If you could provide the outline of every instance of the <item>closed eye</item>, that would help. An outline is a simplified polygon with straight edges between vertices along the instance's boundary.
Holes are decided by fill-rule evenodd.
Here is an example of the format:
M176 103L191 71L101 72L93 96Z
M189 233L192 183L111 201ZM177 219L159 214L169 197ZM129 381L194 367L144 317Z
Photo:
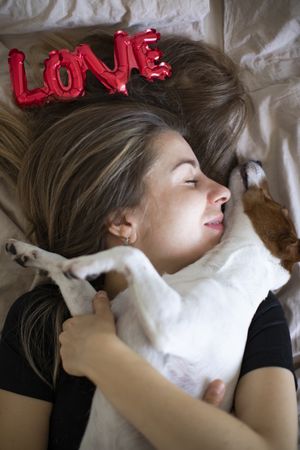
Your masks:
M195 179L193 180L186 180L186 183L195 184L196 185L198 181L199 180Z

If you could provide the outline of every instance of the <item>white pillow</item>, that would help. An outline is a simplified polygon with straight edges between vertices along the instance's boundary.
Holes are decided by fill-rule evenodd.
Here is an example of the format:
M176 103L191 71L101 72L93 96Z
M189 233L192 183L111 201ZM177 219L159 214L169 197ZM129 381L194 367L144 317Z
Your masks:
M176 31L175 25L181 25L178 29L185 30L183 24L187 22L189 30L192 30L192 23L202 21L209 12L209 0L150 0L144 1L136 0L84 0L6 0L0 8L0 34L23 33L86 26L91 26L103 24L119 24L124 27L141 24L151 26L167 25Z

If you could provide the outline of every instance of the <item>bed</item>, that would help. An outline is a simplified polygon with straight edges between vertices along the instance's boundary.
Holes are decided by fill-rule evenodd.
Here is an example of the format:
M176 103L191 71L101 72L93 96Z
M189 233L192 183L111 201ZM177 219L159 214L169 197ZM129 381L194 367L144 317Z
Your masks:
M70 37L84 35L96 26L108 25L113 30L135 26L142 31L151 26L163 34L179 32L196 40L203 39L224 49L241 67L241 76L249 91L254 108L253 113L238 143L237 153L240 159L260 159L267 173L273 197L289 209L300 237L300 215L299 211L300 195L300 123L299 119L300 105L300 2L296 0L223 0L93 0L1 0L0 5L0 99L11 107L15 107L12 99L7 61L8 49L15 47L25 52L29 60L26 70L30 73L30 58L29 47L38 42L46 31L51 38L51 33L61 32ZM35 273L15 265L5 254L3 243L9 237L24 239L24 219L14 193L4 178L0 178L0 297L0 330L10 304L19 296L34 286L38 281ZM292 341L295 367L298 380L300 385L300 267L297 263L288 284L277 293L288 319Z

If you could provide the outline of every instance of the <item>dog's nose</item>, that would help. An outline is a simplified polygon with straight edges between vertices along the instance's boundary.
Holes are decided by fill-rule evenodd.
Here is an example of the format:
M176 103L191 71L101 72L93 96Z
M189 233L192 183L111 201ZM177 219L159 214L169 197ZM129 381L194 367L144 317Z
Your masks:
M257 164L261 167L262 167L262 165L261 161L257 160L251 160L248 162L252 162L251 161Z

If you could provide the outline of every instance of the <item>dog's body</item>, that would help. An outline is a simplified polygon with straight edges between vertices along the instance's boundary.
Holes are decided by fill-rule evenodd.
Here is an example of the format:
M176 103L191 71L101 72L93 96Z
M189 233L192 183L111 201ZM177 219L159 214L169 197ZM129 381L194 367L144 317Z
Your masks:
M222 406L227 412L231 409L250 322L259 304L267 295L269 290L277 289L287 282L293 262L299 259L299 243L297 239L298 253L288 258L285 251L274 250L263 232L260 233L260 222L251 211L251 189L261 189L265 182L264 173L258 164L251 162L246 168L248 187L246 191L239 170L232 175L230 185L232 197L226 212L226 230L221 242L201 259L176 273L160 277L144 254L137 249L124 246L115 248L96 254L69 260L26 244L11 240L9 244L15 247L14 257L19 263L48 271L51 277L59 286L72 315L91 312L91 302L96 291L84 278L113 270L123 273L127 278L129 287L112 301L112 310L117 320L117 330L119 337L170 380L195 397L201 397L208 383L214 379L221 378L226 384L226 393ZM80 447L81 450L131 450L152 449L151 445L115 411L98 388L93 399L89 422ZM287 217L290 232L294 240L295 230ZM285 216L279 208L276 214ZM284 227L278 222L275 227ZM82 279L75 280L69 276Z

